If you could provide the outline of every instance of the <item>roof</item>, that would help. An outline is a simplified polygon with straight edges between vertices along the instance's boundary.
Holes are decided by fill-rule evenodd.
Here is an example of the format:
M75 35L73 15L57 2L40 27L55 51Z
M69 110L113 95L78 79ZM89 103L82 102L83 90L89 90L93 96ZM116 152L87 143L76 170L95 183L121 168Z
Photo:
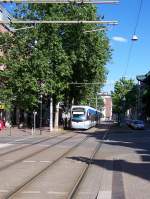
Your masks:
M89 106L83 105L72 105L71 109L72 108L83 108L87 110L88 109L97 110L94 108Z
M10 20L10 22L12 18L13 20L13 16L1 5L0 6L0 20ZM13 31L13 27L12 29L9 24L1 24L9 31Z
M136 77L138 81L142 82L146 84L150 85L150 70L148 73L144 75L140 75Z

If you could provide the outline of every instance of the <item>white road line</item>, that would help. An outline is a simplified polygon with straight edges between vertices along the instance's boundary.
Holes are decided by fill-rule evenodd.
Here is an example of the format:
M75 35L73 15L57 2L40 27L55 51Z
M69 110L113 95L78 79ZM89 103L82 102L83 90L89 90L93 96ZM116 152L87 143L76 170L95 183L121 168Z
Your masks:
M24 191L20 193L27 194L39 194L41 192L39 191Z
M7 190L0 190L0 193L6 193L10 191Z
M50 191L46 193L50 194L54 194L65 195L68 193L66 192L58 192Z
M28 160L26 160L22 162L29 163L34 163L38 161L34 161L30 160L32 161Z
M13 145L14 144L5 143L1 143L0 146L0 148L3 148L8 147Z
M25 140L32 138L33 137L28 137L26 138L15 140L17 142Z
M114 143L121 143L130 144L131 142L124 141L120 141L110 140L108 139L103 142L105 143L109 142Z
M42 163L50 163L52 161L42 160L44 161L39 161Z
M111 199L111 191L100 191L98 194L97 199Z
M9 162L14 162L14 160L4 160L2 161Z

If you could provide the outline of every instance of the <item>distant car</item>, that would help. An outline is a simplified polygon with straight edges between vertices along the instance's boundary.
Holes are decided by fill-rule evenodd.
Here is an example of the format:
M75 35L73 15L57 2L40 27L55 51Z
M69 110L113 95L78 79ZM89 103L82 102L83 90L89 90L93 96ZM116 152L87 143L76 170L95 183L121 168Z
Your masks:
M144 122L141 120L133 120L130 124L130 126L134 129L144 129L145 127Z

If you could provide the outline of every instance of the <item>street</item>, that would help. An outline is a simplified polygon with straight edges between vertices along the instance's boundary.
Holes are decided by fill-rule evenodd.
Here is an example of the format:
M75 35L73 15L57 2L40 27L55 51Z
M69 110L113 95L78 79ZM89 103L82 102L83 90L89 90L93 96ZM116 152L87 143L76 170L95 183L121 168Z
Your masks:
M1 149L0 154L0 198L48 198L52 199L59 198L65 199L70 198L87 199L85 198L98 199L134 199L149 198L150 192L150 175L149 171L150 151L150 132L148 129L144 130L133 130L123 126L122 128L114 126L108 127L107 123L99 125L101 126L84 131L71 131L57 134L53 134L50 136L43 135L35 136L29 135L25 136L20 134L20 137L16 137L14 132L11 136L5 135L0 135L0 145Z

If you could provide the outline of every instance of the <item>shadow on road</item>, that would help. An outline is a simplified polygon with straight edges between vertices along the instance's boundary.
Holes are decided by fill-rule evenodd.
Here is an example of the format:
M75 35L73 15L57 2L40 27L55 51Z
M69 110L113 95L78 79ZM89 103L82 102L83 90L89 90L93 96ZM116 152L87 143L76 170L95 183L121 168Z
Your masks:
M125 160L119 160L117 161L120 161L121 167L114 167L108 166L114 164L117 160L97 159L92 160L92 162L89 158L80 156L78 157L68 157L68 158L89 164L90 163L104 168L108 170L111 170L121 172L121 171L138 177L146 180L150 181L150 171L149 173L150 167L150 133L145 131L133 131L131 132L130 130L126 129L126 131L121 129L116 131L114 126L109 131L107 137L104 141L105 146L115 146L119 146L121 147L121 151L125 150L127 148L135 151L139 156L141 160L141 161L137 162L131 161L133 162L129 162ZM88 134L88 136L93 137L98 140L101 141L105 132L100 133L99 128L98 126L97 129L95 133L94 134L89 132L88 133L84 132L77 132L80 133ZM112 155L115 157L115 154Z

